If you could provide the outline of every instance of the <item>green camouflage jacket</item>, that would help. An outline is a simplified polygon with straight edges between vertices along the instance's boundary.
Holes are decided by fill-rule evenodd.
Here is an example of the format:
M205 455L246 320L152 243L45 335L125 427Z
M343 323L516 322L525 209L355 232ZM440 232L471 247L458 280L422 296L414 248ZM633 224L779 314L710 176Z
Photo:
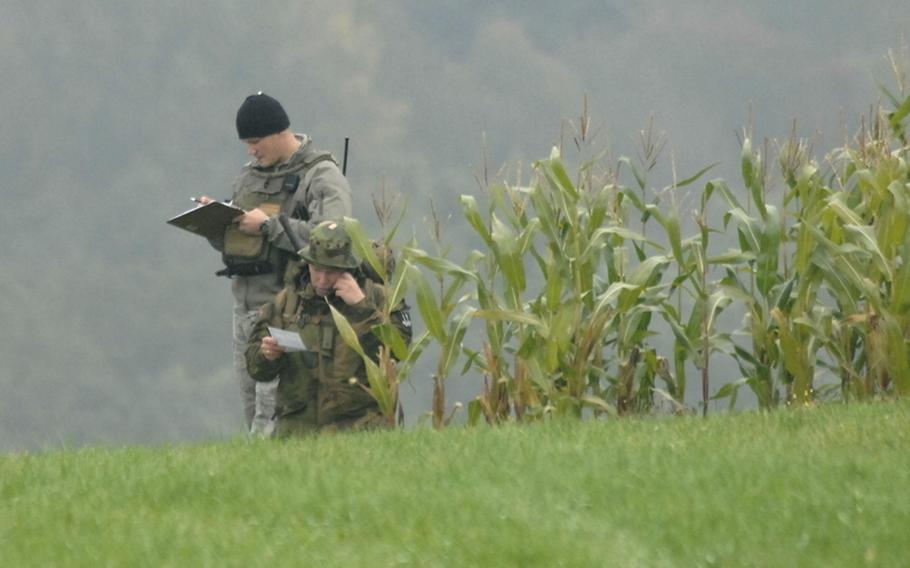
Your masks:
M268 381L279 375L276 409L278 435L326 428L341 429L371 426L381 422L377 403L363 387L368 385L365 366L361 358L340 336L329 309L329 302L345 317L357 334L366 354L376 357L381 343L370 330L382 322L381 308L384 304L387 292L384 286L369 279L357 278L367 298L354 305L348 305L336 296L325 298L316 295L305 274L306 265L301 264L294 278L295 284L284 287L272 301L261 308L259 318L253 329L246 353L248 372L257 381ZM268 334L268 326L298 331L308 351L286 353L274 361L268 361L259 350L261 339ZM392 312L391 322L409 343L412 333L408 306L402 301Z

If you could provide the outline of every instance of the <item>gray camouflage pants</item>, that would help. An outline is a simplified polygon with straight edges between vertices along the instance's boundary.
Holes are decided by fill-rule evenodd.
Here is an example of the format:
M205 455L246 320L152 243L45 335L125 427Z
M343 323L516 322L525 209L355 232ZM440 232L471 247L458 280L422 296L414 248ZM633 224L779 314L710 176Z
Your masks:
M235 306L233 317L233 362L234 372L241 389L241 397L245 420L250 434L269 437L273 434L275 426L274 415L278 378L268 382L258 382L250 377L247 371L245 353L252 330L257 318L257 311L247 311L241 307Z

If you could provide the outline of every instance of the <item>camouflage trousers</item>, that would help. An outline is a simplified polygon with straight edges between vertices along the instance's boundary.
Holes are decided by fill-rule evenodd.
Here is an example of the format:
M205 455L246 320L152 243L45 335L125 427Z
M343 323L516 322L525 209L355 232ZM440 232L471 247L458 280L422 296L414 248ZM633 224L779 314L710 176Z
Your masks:
M235 306L233 317L233 369L241 390L241 399L246 426L250 434L269 437L273 434L275 427L274 414L278 379L266 382L258 382L251 378L247 371L245 356L245 352L254 325L258 316L257 310L249 311L240 306Z

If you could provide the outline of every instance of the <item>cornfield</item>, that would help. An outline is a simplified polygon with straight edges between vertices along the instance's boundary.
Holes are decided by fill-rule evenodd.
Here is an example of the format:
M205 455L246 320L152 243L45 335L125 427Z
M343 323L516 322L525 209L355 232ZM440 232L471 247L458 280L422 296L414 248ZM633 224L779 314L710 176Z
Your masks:
M758 151L748 131L742 136L741 179L736 185L720 179L703 181L711 166L658 191L650 187L648 178L663 145L653 126L643 133L638 159L589 159L570 175L560 147L534 165L530 184L489 181L481 195L462 195L463 216L482 245L457 263L446 249L430 253L413 241L402 247L392 284L396 301L411 289L426 329L409 348L382 329L388 349L383 364L372 366L370 385L388 413L394 413L398 388L430 341L439 344L441 355L434 374L433 424L446 425L445 381L457 368L483 376L480 393L468 406L468 422L528 421L551 415L573 417L649 413L667 407L676 412L708 411L710 401L735 403L741 389L750 390L761 409L906 395L910 390L910 181L906 127L910 104L906 86L901 80L897 96L882 88L891 107L871 112L852 141L827 153L821 164L812 156L808 142L793 134L771 154L767 143ZM711 377L711 362L719 356L733 360L739 376ZM682 190L697 195L698 209L685 219L677 197ZM687 382L699 381L701 400L686 400ZM738 325L727 325L724 313L741 314ZM719 243L734 241L738 247L718 250ZM360 251L369 251L359 228ZM583 142L587 118L583 115L580 133ZM389 363L389 352L399 361L398 367ZM473 322L479 332L466 333Z

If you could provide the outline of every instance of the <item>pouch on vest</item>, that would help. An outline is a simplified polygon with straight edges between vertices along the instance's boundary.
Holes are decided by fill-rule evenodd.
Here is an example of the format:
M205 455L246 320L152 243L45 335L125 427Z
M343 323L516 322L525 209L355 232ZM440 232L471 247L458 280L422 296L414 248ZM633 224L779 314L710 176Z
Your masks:
M249 235L241 231L235 226L231 226L226 229L224 236L224 255L227 263L227 259L231 257L238 259L247 259L251 260L256 259L263 255L265 244L265 238L261 235Z
M238 261L267 261L267 241L263 235L250 235L243 232L236 226L232 224L225 229L223 255L226 264ZM280 210L280 205L276 203L262 203L257 207L270 217L276 215Z

